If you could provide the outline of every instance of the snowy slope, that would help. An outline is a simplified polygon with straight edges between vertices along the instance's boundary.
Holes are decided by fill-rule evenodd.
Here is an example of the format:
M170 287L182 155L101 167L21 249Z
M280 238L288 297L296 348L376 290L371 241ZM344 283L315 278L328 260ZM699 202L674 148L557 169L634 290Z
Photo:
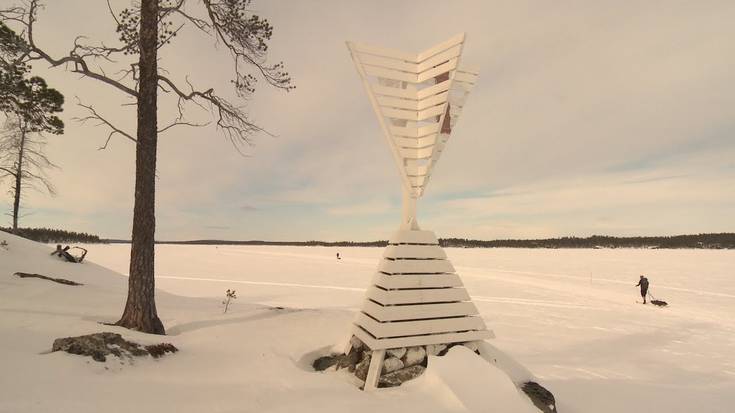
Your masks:
M267 290L242 294L230 312L223 316L219 298L185 297L159 291L157 295L158 308L169 335L165 337L148 335L99 324L116 320L123 308L127 278L93 263L71 264L50 256L51 248L0 232L0 240L8 240L9 248L0 252L0 412L165 412L169 411L186 412L448 412L489 411L531 413L536 411L525 397L521 396L505 374L466 349L458 347L443 358L430 358L427 374L401 387L370 394L357 390L346 373L315 373L307 366L311 360L345 339L346 329L353 316L352 312L344 309L308 305L279 309L256 303L274 301ZM63 353L48 353L54 338L111 330L142 344L170 341L182 351L160 360L146 359L124 362L112 357L105 363ZM17 271L36 273L82 282L85 286L71 287L37 279L21 279L11 275ZM262 263L241 260L234 265L256 272L263 268ZM295 293L288 299L292 304L298 301Z

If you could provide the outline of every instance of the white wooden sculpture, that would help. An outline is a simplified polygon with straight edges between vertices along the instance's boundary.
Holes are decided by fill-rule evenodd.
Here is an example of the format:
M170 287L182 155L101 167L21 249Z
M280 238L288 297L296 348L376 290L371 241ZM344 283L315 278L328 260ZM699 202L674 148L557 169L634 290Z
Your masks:
M415 54L348 42L348 47L397 164L403 186L403 208L400 228L391 238L368 291L363 306L354 323L353 334L369 347L373 352L364 390L370 390L376 387L386 349L433 344L466 343L493 337L483 321L433 232L420 230L416 217L416 202L424 193L433 169L447 143L478 73L459 66L465 34L460 34L425 51Z

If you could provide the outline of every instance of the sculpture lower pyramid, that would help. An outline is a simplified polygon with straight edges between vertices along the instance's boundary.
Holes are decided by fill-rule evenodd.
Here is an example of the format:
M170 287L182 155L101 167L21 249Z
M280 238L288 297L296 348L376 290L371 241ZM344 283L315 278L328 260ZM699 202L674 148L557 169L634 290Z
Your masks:
M412 230L399 230L392 236L381 260L376 273L368 290L361 310L354 322L353 335L362 341L373 353L365 389L375 388L386 349L437 344L463 343L483 340L494 336L484 323L455 270L432 231Z

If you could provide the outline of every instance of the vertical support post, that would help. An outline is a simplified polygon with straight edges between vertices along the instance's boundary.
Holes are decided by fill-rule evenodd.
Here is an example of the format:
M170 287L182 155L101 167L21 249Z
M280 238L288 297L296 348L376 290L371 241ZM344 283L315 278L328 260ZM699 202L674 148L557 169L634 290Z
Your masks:
M411 195L408 189L404 186L402 186L402 193L403 197L402 202L402 217L400 229L403 230L419 230L418 224L416 218L416 207L417 199Z
M369 367L367 376L364 387L364 391L372 391L378 388L377 387L381 372L385 354L385 348L380 350L376 350L372 352L371 361Z

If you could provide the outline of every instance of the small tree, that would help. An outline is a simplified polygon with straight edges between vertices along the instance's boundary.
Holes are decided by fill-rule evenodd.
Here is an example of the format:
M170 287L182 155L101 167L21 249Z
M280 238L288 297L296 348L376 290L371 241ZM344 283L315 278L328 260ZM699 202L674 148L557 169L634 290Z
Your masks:
M22 38L0 22L0 109L6 116L5 126L0 133L0 179L11 177L13 182L10 193L13 197L12 218L12 230L17 233L21 199L25 187L44 190L53 195L55 191L44 171L55 166L44 154L45 138L43 133L62 134L64 130L64 124L55 114L62 111L64 96L56 90L48 87L45 81L38 76L27 78L31 67L24 63L22 57L23 52L28 46Z
M134 134L112 124L90 105L83 105L90 114L81 120L94 120L110 129L104 148L113 136L121 136L136 143L136 175L128 295L126 305L118 325L150 333L165 334L164 326L158 317L154 295L155 179L158 135L177 126L202 126L185 121L184 108L190 103L209 110L217 126L239 150L240 145L249 144L252 134L263 130L250 120L242 106L230 102L212 88L196 88L183 73L178 76L187 82L177 82L173 72L160 69L158 50L171 42L181 29L188 26L211 38L228 52L233 62L232 84L239 98L248 98L254 91L258 76L277 89L289 90L293 88L289 74L283 70L283 63L267 64L267 44L272 35L273 28L268 21L252 13L249 0L142 0L133 2L134 6L117 13L108 5L120 42L118 46L88 43L83 36L77 37L67 54L59 56L38 44L34 37L41 1L25 0L22 5L0 10L0 21L20 26L27 46L21 53L23 62L43 61L54 67L64 67L76 74L102 82L133 99L137 108L137 130ZM160 92L173 95L177 102L178 116L164 127L158 127L158 96ZM114 68L103 69L102 65L118 65ZM118 73L110 77L105 73Z

